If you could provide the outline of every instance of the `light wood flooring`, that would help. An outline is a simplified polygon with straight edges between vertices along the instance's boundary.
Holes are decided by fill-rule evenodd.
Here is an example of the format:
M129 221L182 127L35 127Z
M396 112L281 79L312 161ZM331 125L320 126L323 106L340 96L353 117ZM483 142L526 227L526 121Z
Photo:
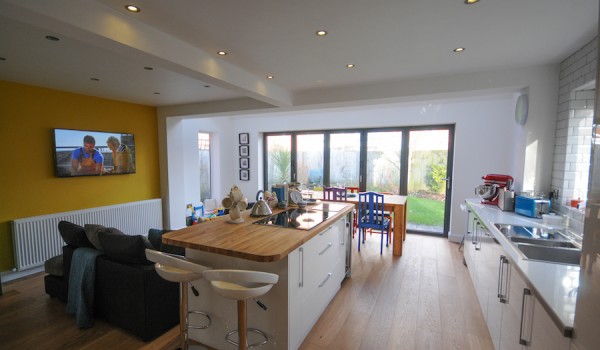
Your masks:
M379 256L379 235L373 234L359 253L353 248L353 278L345 280L341 289L304 341L301 350L348 349L494 349L466 268L462 263L462 253L458 252L458 244L451 243L445 238L409 234L404 245L404 252L402 258L391 258L392 247L384 248L384 254ZM81 330L76 327L74 317L65 314L65 304L45 295L42 274L3 285L4 295L0 297L0 349L176 349L178 327L173 329L154 341L146 343L131 335L100 320L91 329Z

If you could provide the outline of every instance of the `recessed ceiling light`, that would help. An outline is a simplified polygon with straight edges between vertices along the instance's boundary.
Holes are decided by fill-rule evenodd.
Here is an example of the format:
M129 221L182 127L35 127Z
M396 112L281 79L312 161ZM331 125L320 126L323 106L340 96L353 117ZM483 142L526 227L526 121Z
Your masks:
M101 80L98 78L93 77L89 79L93 80L91 81L96 81L97 82Z
M228 54L227 53L226 51L218 51L218 53L217 51L218 55L224 56Z
M453 51L457 53L463 52L465 49L464 47L458 47L453 50Z
M328 34L327 31L323 30L320 30L316 32L316 35L319 36L326 36Z
M159 95L160 95L160 92L155 92L152 94Z
M151 71L155 68L148 66L144 67L145 70L147 70Z
M4 57L0 57L0 61L6 61L6 58Z
M464 3L468 5L477 3L481 0L464 0Z
M355 64L348 64L347 63L346 68L355 68Z
M58 41L61 40L57 37L49 35L48 34L45 38L48 40L53 41Z
M212 86L208 85L204 85L205 88L209 88Z
M274 79L274 76L270 75L269 75L265 78L270 79Z
M125 7L128 11L136 13L141 11L142 10L138 7L134 5L126 5Z

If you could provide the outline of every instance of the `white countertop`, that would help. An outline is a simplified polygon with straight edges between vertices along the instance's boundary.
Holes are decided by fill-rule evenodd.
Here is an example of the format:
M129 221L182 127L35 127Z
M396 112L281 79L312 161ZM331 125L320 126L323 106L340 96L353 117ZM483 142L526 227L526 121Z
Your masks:
M494 237L501 245L506 253L516 264L526 279L530 284L536 297L549 308L549 313L555 313L553 319L562 323L559 327L564 330L572 330L574 322L576 299L577 295L576 290L579 280L579 266L544 262L524 259L514 244L495 227L494 223L504 224L541 226L543 220L526 217L512 212L503 212L497 206L481 204L478 199L467 199L466 203L483 222Z

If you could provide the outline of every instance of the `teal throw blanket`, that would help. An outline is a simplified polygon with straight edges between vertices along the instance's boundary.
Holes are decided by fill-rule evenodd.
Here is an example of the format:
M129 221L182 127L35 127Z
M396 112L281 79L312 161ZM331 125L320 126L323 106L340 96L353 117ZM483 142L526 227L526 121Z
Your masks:
M94 292L96 264L96 257L104 253L92 248L83 247L75 249L73 254L69 279L68 297L66 313L76 315L76 324L81 328L89 328L93 326L94 322L93 308L94 304Z

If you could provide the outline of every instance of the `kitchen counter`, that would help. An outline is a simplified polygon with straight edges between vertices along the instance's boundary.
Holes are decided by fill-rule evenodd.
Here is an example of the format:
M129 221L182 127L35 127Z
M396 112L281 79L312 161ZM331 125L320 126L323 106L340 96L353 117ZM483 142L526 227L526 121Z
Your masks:
M286 258L288 254L327 228L326 222L333 222L343 217L352 211L354 207L353 204L341 205L339 211L330 211L327 221L309 230L303 230L253 224L262 218L250 216L250 210L242 211L243 223L236 224L228 223L229 216L226 215L213 220L168 233L162 236L163 242L168 244L180 246L191 249L260 262L273 262ZM281 209L277 209L272 211L274 214L284 211ZM306 207L307 211L311 209L311 205Z
M494 223L532 226L542 226L542 220L523 216L510 212L503 212L497 206L481 204L478 199L467 199L466 203L485 225L493 236L500 244L506 253L516 265L525 279L530 283L534 293L551 316L554 321L564 334L569 334L573 329L577 291L579 279L579 266L544 262L525 259L514 244L495 227Z

